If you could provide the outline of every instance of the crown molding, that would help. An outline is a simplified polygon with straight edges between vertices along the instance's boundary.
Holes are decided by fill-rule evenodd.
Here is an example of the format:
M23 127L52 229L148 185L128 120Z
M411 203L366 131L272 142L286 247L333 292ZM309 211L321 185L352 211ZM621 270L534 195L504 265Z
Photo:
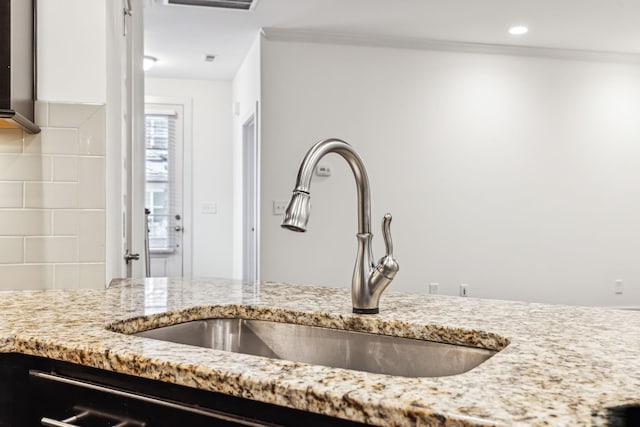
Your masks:
M454 52L488 54L540 57L568 60L640 64L640 53L631 53L553 48L464 42L426 39L360 35L270 28L262 28L262 34L268 40L276 41L299 42L389 48Z

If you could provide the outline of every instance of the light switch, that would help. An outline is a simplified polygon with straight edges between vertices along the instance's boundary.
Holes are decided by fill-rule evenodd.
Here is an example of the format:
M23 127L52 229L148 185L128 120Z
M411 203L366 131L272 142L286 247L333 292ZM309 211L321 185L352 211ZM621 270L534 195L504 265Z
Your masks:
M202 213L205 214L217 214L217 204L214 202L206 202L202 204Z
M315 172L316 176L323 177L330 177L331 175L331 169L329 165L325 164L321 164L317 166L316 167Z
M273 201L273 215L283 215L285 211L288 202L286 201Z

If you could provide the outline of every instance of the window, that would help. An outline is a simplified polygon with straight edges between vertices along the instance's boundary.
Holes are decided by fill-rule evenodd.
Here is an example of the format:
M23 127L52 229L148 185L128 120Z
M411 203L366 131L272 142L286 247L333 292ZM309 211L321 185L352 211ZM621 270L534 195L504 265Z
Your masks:
M171 222L171 215L176 212L174 206L179 195L176 186L176 167L175 163L176 139L176 125L177 113L169 111L165 113L149 113L145 115L146 134L145 139L146 148L145 171L145 205L149 212L148 218L149 224L149 248L151 252L161 252L170 253L176 249L175 233L170 231Z

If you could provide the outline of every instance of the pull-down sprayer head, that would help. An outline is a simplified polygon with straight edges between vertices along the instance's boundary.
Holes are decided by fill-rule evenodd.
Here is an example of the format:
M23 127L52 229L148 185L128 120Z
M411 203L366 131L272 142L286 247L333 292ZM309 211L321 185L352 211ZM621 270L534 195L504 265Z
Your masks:
M310 213L310 194L298 190L294 190L291 198L286 208L281 226L290 230L298 232L305 232Z

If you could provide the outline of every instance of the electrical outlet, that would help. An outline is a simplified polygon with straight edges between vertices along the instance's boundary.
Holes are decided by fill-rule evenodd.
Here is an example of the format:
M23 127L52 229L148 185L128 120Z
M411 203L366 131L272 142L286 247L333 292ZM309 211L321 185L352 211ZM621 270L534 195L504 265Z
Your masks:
M623 280L621 279L617 279L614 284L614 293L618 295L624 294L623 293Z
M430 283L429 286L429 294L438 294L439 292L439 283Z
M462 297L467 297L468 295L468 284L461 284L459 290L459 295Z
M286 201L273 201L273 215L283 215L285 211L288 202Z

